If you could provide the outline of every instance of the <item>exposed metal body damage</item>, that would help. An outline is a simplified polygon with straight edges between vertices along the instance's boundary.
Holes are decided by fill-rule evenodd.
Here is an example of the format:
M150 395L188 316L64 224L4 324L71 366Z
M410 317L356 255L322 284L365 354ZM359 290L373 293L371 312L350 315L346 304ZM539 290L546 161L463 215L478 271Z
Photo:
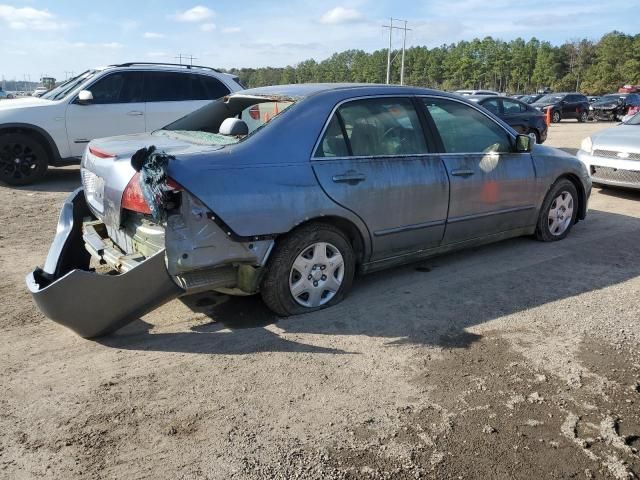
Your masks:
M61 212L56 235L43 269L37 269L26 277L27 285L41 311L49 318L69 328L84 337L94 337L110 332L148 312L184 292L172 280L166 271L163 250L120 275L102 275L90 269L90 253L83 247L82 220L91 216L82 189L78 189L67 198Z

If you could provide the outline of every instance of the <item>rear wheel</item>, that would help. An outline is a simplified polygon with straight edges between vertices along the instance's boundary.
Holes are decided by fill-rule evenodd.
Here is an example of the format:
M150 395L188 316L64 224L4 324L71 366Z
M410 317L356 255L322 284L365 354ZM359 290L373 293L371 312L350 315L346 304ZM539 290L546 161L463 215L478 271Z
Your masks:
M355 271L355 258L352 246L339 229L327 224L310 224L299 229L286 236L278 245L268 261L265 276L261 284L261 294L264 302L271 310L281 316L301 314L325 308L340 302L351 287Z
M535 129L531 129L528 134L528 135L531 139L535 141L536 145L540 143L540 136L539 132Z
M559 123L561 119L561 116L559 111L553 111L552 114L552 122L555 123Z
M536 235L537 239L545 242L561 240L567 236L576 220L578 209L578 194L575 186L569 179L559 179L551 188L546 196L541 208L536 229Z
M581 113L580 111L578 118L578 122L583 123L587 121L588 119L588 115L587 111L582 111Z
M11 133L0 136L0 180L10 185L18 186L31 184L43 177L47 170L48 166L48 157L46 151L38 141L29 135L20 133Z

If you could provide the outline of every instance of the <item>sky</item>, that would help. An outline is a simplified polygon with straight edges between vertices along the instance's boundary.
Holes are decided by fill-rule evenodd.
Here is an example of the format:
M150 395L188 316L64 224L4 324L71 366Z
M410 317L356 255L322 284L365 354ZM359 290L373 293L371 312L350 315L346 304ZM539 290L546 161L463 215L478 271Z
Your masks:
M602 34L615 30L636 35L640 30L640 0L538 0L525 8L520 0L351 0L333 1L183 0L114 0L95 2L72 0L45 1L33 0L10 3L0 0L0 75L6 79L29 79L36 82L41 76L52 76L59 80L93 67L128 61L175 62L178 54L194 55L194 64L225 68L293 65L310 57L320 61L335 52L351 49L371 51L388 47L388 33L382 27L391 17L408 20L407 45L424 45L428 47L488 36L505 40L534 37L558 44L570 39L583 38L598 39ZM395 30L392 47L401 48L402 34Z

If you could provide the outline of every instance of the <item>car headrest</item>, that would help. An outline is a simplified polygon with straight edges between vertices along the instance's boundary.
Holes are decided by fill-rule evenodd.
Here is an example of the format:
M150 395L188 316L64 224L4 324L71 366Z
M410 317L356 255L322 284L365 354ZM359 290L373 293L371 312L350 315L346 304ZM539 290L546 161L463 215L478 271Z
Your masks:
M248 135L248 127L245 121L237 118L226 118L220 126L219 131L220 134L232 136L243 136Z

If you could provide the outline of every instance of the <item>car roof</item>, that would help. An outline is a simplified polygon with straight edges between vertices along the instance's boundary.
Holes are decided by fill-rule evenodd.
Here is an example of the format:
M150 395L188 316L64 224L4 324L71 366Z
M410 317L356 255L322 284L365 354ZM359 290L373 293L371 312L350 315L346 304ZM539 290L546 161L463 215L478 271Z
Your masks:
M114 64L95 68L94 70L101 71L115 69L122 69L133 68L137 70L159 71L160 70L164 71L193 73L214 74L218 76L224 76L232 78L237 78L237 76L229 73L223 72L211 67L198 65L193 65L153 62L126 62L128 63Z
M437 90L430 89L419 87L394 85L362 83L306 83L304 84L297 84L279 85L260 87L235 92L232 96L265 96L299 98L303 98L327 92L338 91L351 91L356 95L382 95L386 94L399 95L425 95L434 94L459 99L459 96Z

